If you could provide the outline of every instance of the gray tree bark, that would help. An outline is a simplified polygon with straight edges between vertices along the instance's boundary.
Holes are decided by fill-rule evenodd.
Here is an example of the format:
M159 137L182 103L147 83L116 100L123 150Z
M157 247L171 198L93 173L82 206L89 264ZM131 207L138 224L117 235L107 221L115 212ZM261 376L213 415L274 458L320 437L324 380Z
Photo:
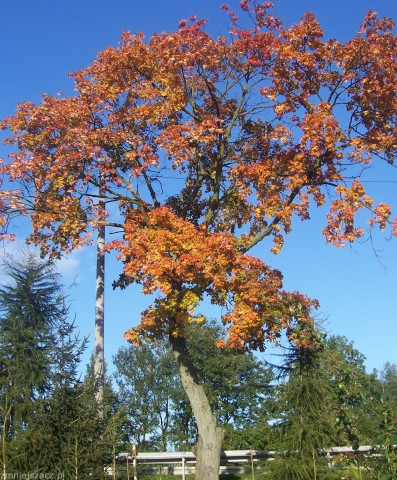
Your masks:
M189 399L197 425L199 434L199 439L197 444L194 449L194 453L196 457L196 471L195 478L198 480L219 480L220 457L224 435L223 429L217 426L216 418L213 414L207 397L203 387L200 382L187 350L184 338L176 338L170 335L170 341L178 367L183 387Z

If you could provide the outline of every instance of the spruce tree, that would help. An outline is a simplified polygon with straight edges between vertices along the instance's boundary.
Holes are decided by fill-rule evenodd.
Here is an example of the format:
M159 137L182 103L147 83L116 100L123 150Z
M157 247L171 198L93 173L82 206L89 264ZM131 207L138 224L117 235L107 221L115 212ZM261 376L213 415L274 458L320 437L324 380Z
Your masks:
M17 260L10 258L4 261L3 269L8 281L0 290L0 401L2 454L1 458L3 475L13 472L23 472L36 473L47 472L68 474L71 470L65 469L70 455L69 443L74 446L75 438L87 438L87 430L82 428L87 422L87 411L80 406L79 400L82 388L79 384L78 369L80 358L85 348L85 340L80 340L75 332L75 325L69 318L69 310L61 283L61 277L50 260L44 260L31 253L27 253Z
M289 348L284 357L284 365L279 368L279 383L275 388L275 412L272 420L273 446L284 454L271 464L272 478L287 480L320 479L339 478L340 473L337 469L347 460L342 454L336 462L334 471L327 467L327 462L323 454L323 450L332 446L346 446L354 449L362 445L373 445L380 432L378 406L381 402L380 395L380 384L375 375L366 373L364 364L365 358L344 336L329 336L317 333L319 341L315 349Z
M327 377L328 373L322 362L323 356L323 346L320 341L314 349L291 347L287 351L285 363L280 369L280 376L283 375L288 379L277 387L278 395L278 408L275 414L273 426L273 447L283 453L271 463L271 478L275 480L308 480L328 478L327 460L321 454L321 450L334 445L337 437L337 429L335 423L336 404L334 392Z
M60 276L55 271L51 261L39 260L34 254L27 253L19 260L9 258L4 261L3 270L9 282L0 289L0 403L2 422L1 438L2 442L2 459L3 474L7 472L7 465L20 465L25 455L18 446L18 441L26 432L37 402L46 398L52 390L52 371L54 364L54 354L57 342L56 333L57 326L67 317L67 310L60 282Z
M58 475L62 473L65 479L75 479L77 470L79 479L88 478L101 462L93 463L92 456L86 455L87 451L95 440L97 432L96 423L96 410L93 406L89 408L84 400L83 385L79 378L78 366L85 347L85 340L81 341L75 334L75 325L64 320L58 327L56 349L53 356L54 363L50 378L52 387L51 394L46 397L35 402L35 411L29 420L28 428L24 437L19 439L28 459L25 463L24 470L33 473L50 472ZM87 456L89 460L87 466Z

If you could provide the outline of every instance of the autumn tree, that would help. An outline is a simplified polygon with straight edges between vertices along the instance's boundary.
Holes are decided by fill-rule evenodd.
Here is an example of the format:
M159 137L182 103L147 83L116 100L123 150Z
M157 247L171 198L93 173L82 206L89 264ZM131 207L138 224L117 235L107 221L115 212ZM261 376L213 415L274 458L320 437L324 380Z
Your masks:
M307 12L299 23L287 28L271 12L271 3L240 2L241 18L224 4L231 25L227 36L211 37L205 30L206 21L193 19L180 22L177 32L156 34L146 41L143 34L123 33L119 46L104 49L90 67L73 74L76 95L66 98L44 95L40 105L22 102L15 115L2 121L1 126L11 132L5 143L16 148L0 169L4 180L0 208L5 235L11 215L21 213L29 216L34 230L29 240L51 255L60 255L91 242L91 232L107 224L121 235L105 245L107 250L116 250L123 269L115 284L123 288L134 282L141 283L143 293L157 295L153 305L143 312L140 324L126 332L126 338L133 343L167 333L198 425L197 477L204 480L217 478L223 431L217 427L210 405L189 357L185 340L185 325L202 321L196 310L203 298L223 308L222 320L228 329L228 340L217 345L240 349L264 349L267 343L278 339L283 331L293 343L308 347L314 342L307 322L316 303L304 295L283 291L281 273L249 253L265 239L274 240L270 250L278 254L295 217L308 221L311 207L328 205L324 234L326 241L340 247L366 235L356 216L366 211L369 229L376 226L396 233L397 221L392 219L390 205L374 202L359 179L364 168L381 160L393 165L396 149L397 79L396 40L391 19L380 19L373 10L367 14L356 37L345 43L325 39L315 16ZM97 199L119 206L117 215L111 216Z

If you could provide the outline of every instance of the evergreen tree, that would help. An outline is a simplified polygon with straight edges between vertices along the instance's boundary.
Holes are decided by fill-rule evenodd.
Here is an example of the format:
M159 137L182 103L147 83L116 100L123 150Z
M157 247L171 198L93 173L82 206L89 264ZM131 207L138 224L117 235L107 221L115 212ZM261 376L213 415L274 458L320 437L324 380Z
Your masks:
M94 462L98 458L92 458L92 454L87 454L95 440L97 432L96 423L96 409L85 402L83 385L79 379L78 367L82 353L85 349L85 341L80 341L78 337L74 334L75 326L65 320L60 323L57 335L57 348L53 356L54 363L50 378L52 385L51 395L36 401L34 413L29 420L28 428L24 436L18 438L18 442L26 453L26 460L20 467L20 471L28 471L32 473L51 472L58 474L63 474L65 479L75 479L78 471L78 478L83 479L85 473L88 478L99 466L103 467L103 462Z
M28 431L29 423L39 401L43 401L49 396L55 385L53 373L57 362L57 343L60 326L65 325L68 312L60 283L60 276L55 271L51 261L39 260L35 255L28 253L20 260L8 259L4 261L3 269L10 282L0 289L0 391L2 458L3 474L6 472L9 462L20 464L25 454L18 446L19 439Z
M99 419L92 381L80 382L78 369L81 356L86 347L86 341L78 339L73 322L69 321L69 312L60 282L60 277L51 261L39 259L32 254L28 254L19 261L6 260L5 271L11 282L0 289L0 403L2 418L2 462L3 476L10 472L28 472L32 474L48 473L63 474L65 479L81 480L104 477L104 465L111 462L112 449L107 440L103 420Z
M105 465L112 465L115 455L119 451L125 451L125 417L117 396L112 388L110 378L105 375L104 402L104 416L99 412L95 394L95 378L92 358L83 382L79 381L76 374L72 374L73 366L68 361L68 354L72 352L71 348L66 348L65 354L60 356L62 368L54 371L54 376L58 383L49 397L35 405L35 414L30 421L28 430L24 438L19 440L29 460L20 466L20 471L28 471L34 473L47 472L62 473L66 480L83 480L107 478L105 471ZM71 347L75 339L66 338L62 345ZM79 350L75 349L75 362L78 361Z
M323 357L323 347L320 343L315 349L292 347L287 351L285 364L281 369L281 373L287 377L287 381L278 385L278 411L275 416L273 427L273 446L284 454L271 463L271 478L283 480L312 480L318 478L325 478L328 469L326 459L321 456L321 450L336 444L337 432L335 422L335 397L331 384L328 380L328 373L322 361Z
M295 348L289 349L285 357L285 365L280 368L280 382L276 389L275 405L277 406L273 420L273 444L275 448L287 453L272 464L272 474L276 478L300 480L318 478L339 478L340 472L334 472L327 468L327 463L322 454L322 450L331 446L342 445L356 448L360 445L372 445L381 432L379 411L381 387L375 373L367 374L364 363L365 357L344 337L318 334L319 341L318 348L311 350ZM338 461L338 466L346 460L342 455Z

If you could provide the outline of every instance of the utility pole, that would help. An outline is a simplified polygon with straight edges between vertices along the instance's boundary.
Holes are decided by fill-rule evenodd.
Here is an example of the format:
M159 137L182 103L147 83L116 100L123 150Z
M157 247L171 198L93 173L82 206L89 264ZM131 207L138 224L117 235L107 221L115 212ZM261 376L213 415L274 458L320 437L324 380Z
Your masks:
M105 373L104 348L104 312L105 270L105 257L104 253L105 239L105 225L102 220L98 228L97 242L96 287L95 319L95 335L94 358L94 370L95 392L95 396L98 408L99 415L104 418L104 395ZM105 202L101 189L99 195L99 206L102 216L105 210Z

